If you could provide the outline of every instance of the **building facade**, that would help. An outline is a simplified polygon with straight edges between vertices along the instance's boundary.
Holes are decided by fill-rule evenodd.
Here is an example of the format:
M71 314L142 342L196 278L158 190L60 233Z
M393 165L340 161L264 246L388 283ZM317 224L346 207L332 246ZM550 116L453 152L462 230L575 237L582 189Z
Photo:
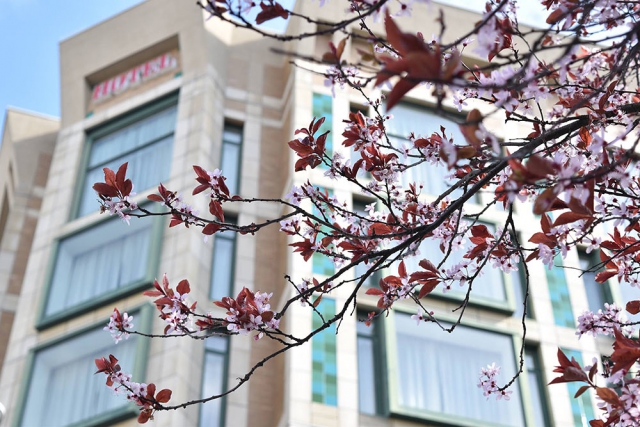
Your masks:
M103 180L102 169L127 162L140 204L161 182L189 198L195 183L192 165L222 169L231 192L247 197L282 198L293 186L309 179L359 211L372 202L355 187L337 185L320 170L293 174L294 157L285 143L314 117L324 116L332 151L352 155L340 142L342 122L353 109L371 113L357 94L326 87L317 65L293 67L287 57L269 51L280 44L207 17L195 6L170 0L150 0L60 43L61 113L60 121L10 109L0 150L0 401L8 410L1 426L136 425L136 409L104 387L104 377L93 375L93 359L113 353L134 379L173 389L172 404L219 393L232 386L256 363L279 348L276 342L239 336L202 340L129 338L115 345L104 330L114 306L133 315L136 330L159 335L164 327L143 291L166 272L172 284L187 278L201 310L223 314L209 302L245 288L275 293L271 305L277 309L294 293L282 276L322 278L333 274L334 265L315 255L308 263L291 253L286 237L274 225L251 237L220 232L206 243L198 231L168 227L168 218L133 220L128 228L118 218L101 215L92 184ZM573 385L545 386L552 378L558 346L585 363L610 351L610 342L575 337L576 317L588 308L623 299L617 283L599 287L591 276L560 268L549 270L531 264L526 338L522 331L522 303L526 289L520 276L489 272L480 278L461 326L451 336L412 322L413 306L397 304L393 313L368 327L347 315L337 335L334 326L315 336L311 342L266 363L249 382L224 399L158 414L153 423L159 426L351 426L376 427L432 425L471 426L585 426L598 410L589 393L575 400ZM448 121L433 114L434 100L426 90L416 89L394 111L388 135L400 144L410 131L429 134ZM487 402L476 385L479 368L494 361L503 366L503 379L518 371L521 347L525 365L509 402ZM282 214L280 205L266 204L231 204L224 215L242 224L257 223ZM281 325L293 335L303 335L321 323L309 308L295 305ZM336 1L319 10L317 3L299 1L295 8L324 22L338 22L345 11ZM424 179L426 198L438 196L446 186L445 169L420 169L411 179ZM432 297L429 302L442 321L451 321L462 297L459 291ZM303 55L322 55L339 35L289 43L285 48ZM418 18L430 14L418 4L413 18L402 23L407 31L437 32L436 23ZM349 292L339 289L319 305L320 312L331 315L345 303ZM477 22L478 14L442 5L451 22ZM497 116L484 121L501 138L519 130ZM489 227L504 221L507 213L493 207L482 217ZM376 299L363 294L358 298L357 313L375 310ZM569 268L591 262L586 253L570 253L565 262ZM519 224L538 222L528 209L516 211ZM316 24L292 22L288 32L313 31ZM205 198L190 199L199 212L208 212ZM355 57L359 44L348 40L346 53ZM490 193L474 200L478 207L490 201ZM450 39L465 30L450 28ZM527 240L531 230L522 229L520 238ZM420 251L437 256L431 247Z

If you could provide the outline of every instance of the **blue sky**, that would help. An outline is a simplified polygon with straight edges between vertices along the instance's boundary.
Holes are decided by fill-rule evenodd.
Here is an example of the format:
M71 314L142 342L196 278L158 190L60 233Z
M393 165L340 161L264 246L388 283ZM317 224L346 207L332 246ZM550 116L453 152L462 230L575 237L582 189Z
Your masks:
M103 1L85 0L0 0L0 56L2 64L0 68L0 128L3 128L6 106L13 106L55 116L59 116L59 83L58 42L141 2L141 0L107 0Z

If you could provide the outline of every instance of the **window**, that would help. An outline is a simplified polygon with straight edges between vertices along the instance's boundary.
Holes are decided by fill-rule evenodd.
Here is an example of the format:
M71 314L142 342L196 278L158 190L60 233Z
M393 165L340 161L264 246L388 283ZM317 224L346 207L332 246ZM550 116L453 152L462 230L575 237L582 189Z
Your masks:
M444 126L448 137L453 137L454 143L464 145L466 140L460 131L458 124L451 120L437 115L425 108L405 103L400 103L394 107L391 113L394 118L387 123L387 133L391 142L397 147L402 147L403 144L408 144L408 137L411 132L427 137L436 132L440 133L440 126ZM420 182L424 184L424 192L436 196L440 195L450 187L454 182L444 178L452 173L442 164L431 164L426 162L418 166L413 167L402 173L403 186L408 187L409 182ZM457 190L448 196L454 200L462 194L462 190ZM410 164L418 160L409 158L403 163Z
M106 319L97 326L80 332L75 335L40 347L33 352L27 376L28 387L24 390L23 401L17 425L26 427L37 426L59 427L73 425L91 426L100 425L112 425L125 418L134 417L137 412L136 408L120 396L116 396L112 390L105 386L105 375L94 375L96 370L94 359L114 354L118 359L123 371L132 373L133 381L142 382L145 369L144 364L147 358L147 339L134 335L116 345L103 329ZM138 330L149 331L151 307L147 306L133 314Z
M312 364L312 401L318 403L330 406L338 406L337 369L337 351L336 324L334 323L327 328L318 333L311 338ZM334 299L324 296L316 307L317 312L314 311L312 319L312 329L316 330L324 325L326 321L334 317L336 313L336 303Z
M210 295L210 300L218 301L227 296L231 296L233 292L233 282L235 266L236 233L231 231L216 232L213 247L213 260L211 280ZM225 218L227 222L236 223L235 218Z
M205 347L204 364L202 384L202 398L220 394L226 390L227 380L226 376L228 363L228 355L229 337L213 336L205 339ZM210 401L205 403L200 406L200 415L199 426L204 427L218 427L224 425L225 411L225 398Z
M354 113L361 112L365 119L369 117L368 107L355 105L353 103L350 107L350 112ZM355 151L353 146L349 147L350 153L351 165L354 165L357 161L361 159L362 157L360 153ZM363 169L359 169L357 173L357 178L364 178L371 179L371 174Z
M87 139L90 145L82 190L77 209L77 216L82 216L98 210L95 192L92 188L93 184L104 180L103 168L107 167L116 171L121 164L128 162L127 174L134 184L134 191L139 192L153 187L169 178L172 154L173 140L177 109L175 96L174 96L93 131L89 134Z
M566 383L570 400L570 403L573 415L574 427L580 427L589 426L589 421L595 419L594 409L591 402L590 393L583 393L580 397L576 398L572 397L579 391L581 385L575 381L571 383ZM575 350L561 349L569 359L574 358L579 364L583 365L582 355L579 351Z
M506 382L516 373L516 364L512 336L459 325L452 334L442 332L435 324L418 324L406 314L395 314L395 344L391 350L395 354L391 356L389 366L390 371L391 411L402 415L419 417L461 426L524 426L524 417L519 388L515 385L509 401L487 400L477 388L478 373L482 367L494 362L501 367L498 382Z
M365 210L367 205L375 202L371 201L368 203L362 200L354 199L353 202L353 211L361 216L365 216L369 214ZM366 273L373 265L375 261L371 259L367 265L363 261L354 268L354 274L356 279ZM381 277L380 271L376 271L367 278L363 284L364 286L369 287L376 287Z
M333 144L332 140L333 136L332 128L333 124L332 117L333 119L332 106L333 98L329 95L314 93L312 100L312 116L318 119L324 117L325 121L318 131L317 136L321 135L327 131L330 131L325 141L325 146L326 154L329 158L333 158ZM326 170L326 165L322 162L318 167Z
M380 371L379 366L378 355L375 350L378 348L377 329L377 321L372 322L368 327L362 320L367 318L367 313L359 311L357 325L357 340L358 374L359 406L360 413L371 415L382 413L377 397L380 388L376 386L376 376Z
M478 275L474 280L471 294L472 301L490 305L497 305L503 308L506 307L507 299L504 277L503 273L498 269L492 268L488 263L482 270L482 274ZM425 258L438 266L445 255L434 240L430 239L422 242L419 248L420 255L409 258L405 258L405 263L408 270L412 272L420 270L419 261ZM466 252L465 250L452 251L442 268L448 268L465 260L463 257ZM463 286L455 286L445 295L450 295L456 297L463 297L466 295L468 284L463 284ZM485 224L491 233L495 233L495 227L490 224ZM442 295L441 287L438 294Z
M63 239L58 244L45 305L42 315L44 323L62 320L72 313L77 313L135 291L151 283L156 273L156 266L159 254L162 221L134 220L128 226L115 217Z
M582 277L588 302L589 309L594 312L596 312L600 309L604 310L604 304L612 302L611 301L606 283L601 284L596 281L595 278L597 271L586 271L599 263L600 261L595 252L588 254L582 250L578 250L580 268L583 272Z
M221 160L221 169L223 174L227 179L225 183L227 186L231 195L237 195L240 189L239 185L242 150L243 128L240 126L225 123L223 131L223 136Z
M515 317L522 318L524 307L525 296L527 293L527 286L525 274L526 274L524 264L521 259L518 266L518 271L512 271L509 275L513 290L514 295L515 309L513 315ZM531 295L530 293L529 295L526 308L527 310L526 317L532 319L534 318L534 313Z
M546 383L543 378L540 360L537 349L530 347L525 347L525 367L528 380L535 426L549 426L551 425L547 408L547 401L545 393Z
M566 277L562 265L562 256L556 255L553 262L554 266L550 269L545 268L545 272L554 316L554 321L557 326L562 326L571 328L575 328L575 320L573 315L570 297Z

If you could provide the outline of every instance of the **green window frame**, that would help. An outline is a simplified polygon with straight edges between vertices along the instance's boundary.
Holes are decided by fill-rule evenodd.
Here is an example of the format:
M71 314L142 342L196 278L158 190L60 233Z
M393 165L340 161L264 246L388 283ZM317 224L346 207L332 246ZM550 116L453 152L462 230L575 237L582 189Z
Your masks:
M133 181L135 193L157 186L162 181L166 181L169 177L173 152L173 140L176 124L178 94L172 94L130 112L88 131L86 137L76 193L70 219L84 216L97 211L99 207L97 196L92 188L93 183L104 181L103 168L107 167L116 171L121 164L129 162L127 175Z
M123 223L116 215L60 237L54 242L45 280L45 289L40 303L38 320L35 327L40 330L49 327L96 308L138 292L151 285L157 274L160 255L164 221L162 217L138 219L133 217L131 227ZM141 251L146 252L146 258L141 260L134 257ZM115 249L123 249L119 254Z
M215 234L213 246L213 255L211 275L209 299L215 301L220 301L223 297L232 296L234 288L235 276L237 233L230 231L223 231ZM225 217L226 221L235 224L237 221L235 217Z
M228 382L229 348L231 339L227 336L212 336L205 339L204 344L203 376L201 390L201 397L206 398L211 396L220 394L227 390ZM199 427L221 427L225 425L226 407L226 397L213 400L200 405Z
M82 392L78 395L85 400L81 405L83 411L90 413L60 426L87 427L109 426L126 419L136 417L139 409L121 396L114 396L109 407L98 413L90 414L93 399L106 399L114 393L105 385L105 375L94 375L95 369L94 359L112 354L118 357L118 345L123 351L128 342L131 347L127 349L129 357L119 358L122 369L132 374L133 381L144 382L149 351L149 338L133 335L119 344L114 344L108 333L102 330L110 319L104 319L99 323L93 324L69 334L40 344L31 349L28 355L17 404L16 415L12 422L13 427L29 427L35 425L45 425L33 418L50 416L49 421L60 418L45 414L41 403L51 402L51 395L69 395L68 389L79 386L78 379L87 379ZM134 316L135 329L143 333L150 333L152 320L153 307L147 303L127 311ZM87 352L87 342L99 342L102 347L73 361L58 362L62 359L76 356L80 353ZM80 405L73 407L63 402L54 408L58 411L72 410L77 411ZM49 384L56 376L67 374L67 379ZM78 368L87 372L76 374L71 371ZM34 381L46 382L36 386Z
M231 195L236 195L240 193L241 177L242 154L243 144L243 126L225 122L223 130L222 145L220 167L222 173L227 179L225 183Z
M521 342L520 337L513 333L494 327L485 327L464 323L458 326L453 334L446 334L433 324L421 323L418 327L407 311L396 309L394 315L384 319L386 343L388 389L389 397L389 410L392 415L430 421L438 424L465 427L518 426L533 425L528 421L531 417L529 408L524 405L526 392L521 392L521 381L517 381L511 388L513 392L509 401L496 401L492 397L488 402L476 385L480 369L493 361L502 368L498 381L511 378L517 369L517 356ZM400 371L410 366L420 366L420 370L438 363L444 364L457 361L445 354L441 360L429 360L424 348L408 353L407 346L407 339L399 340L397 332L399 327L404 333L417 334L410 330L411 326L418 329L422 344L432 342L432 348L428 353L434 355L445 352L444 348L445 344L454 350L450 354L462 359L478 355L479 349L469 345L475 339L482 339L482 351L494 353L482 356L473 362L458 360L456 364L446 368L460 378L460 384L469 389L452 391L450 386L440 387L439 377L426 382L440 394L439 400L444 403L446 398L450 397L455 400L451 405L459 407L461 395L465 397L468 407L472 398L478 402L477 409L493 415L497 414L498 419L491 420L460 416L458 410L452 413L417 407L407 403L410 399L401 397L400 392L407 394L411 391L410 386L401 384L403 375L405 379L412 376ZM505 407L514 421L508 424L497 422L505 420ZM434 395L423 396L417 399L436 399ZM404 353L402 361L398 353L401 345ZM443 374L449 382L453 374ZM415 343L419 340L417 336L411 338ZM503 346L507 351L499 351L499 346ZM440 372L445 371L445 367L439 367Z

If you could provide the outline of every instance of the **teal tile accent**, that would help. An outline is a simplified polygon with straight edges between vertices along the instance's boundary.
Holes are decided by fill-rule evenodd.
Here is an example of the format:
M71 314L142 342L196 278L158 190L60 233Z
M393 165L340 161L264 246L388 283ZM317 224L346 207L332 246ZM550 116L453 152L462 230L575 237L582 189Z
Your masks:
M312 338L312 401L332 406L337 406L337 374L336 327L334 323L330 327L324 330ZM316 309L321 313L325 320L332 318L335 314L336 305L334 300L330 298L324 297ZM320 328L323 324L322 319L314 312L312 323L314 329Z
M332 276L335 271L335 267L331 259L325 255L320 253L314 253L312 256L312 271L314 275ZM313 215L321 217L320 212L314 204L312 211ZM322 227L321 229L323 232L327 232L330 230L326 227ZM326 190L320 186L319 190L323 192ZM328 191L329 196L332 196L332 191Z
M590 393L586 392L577 398L573 397L584 383L566 383L570 397L574 423L574 427L589 427L589 421L595 419L592 403L590 397ZM575 350L569 350L563 349L563 351L569 359L573 358L582 365L582 357L580 352Z
M572 311L570 298L566 279L562 265L562 257L557 254L554 260L554 265L551 270L546 270L546 277L549 289L550 298L552 305L555 324L559 326L569 327L573 328L576 324Z
M332 148L333 144L332 139L332 121L333 117L332 112L332 97L327 95L313 93L313 102L312 113L315 118L325 117L325 121L318 131L317 135L320 135L329 130L330 132L327 137L325 146L327 155L331 158L332 156ZM326 165L322 164L318 168L326 169Z

